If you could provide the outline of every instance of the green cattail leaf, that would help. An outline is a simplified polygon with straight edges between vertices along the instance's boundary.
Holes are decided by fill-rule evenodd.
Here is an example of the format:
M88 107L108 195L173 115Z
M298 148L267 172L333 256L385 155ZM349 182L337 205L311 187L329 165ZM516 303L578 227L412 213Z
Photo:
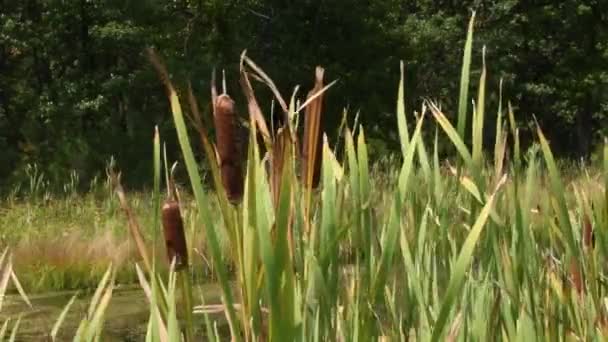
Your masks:
M461 157L464 161L467 168L471 170L475 170L475 169L472 157L463 140L461 137L438 107L434 104L430 102L430 108L432 113L436 120L455 146Z
M508 109L509 119L514 145L513 149L513 154L514 158L513 158L515 165L515 177L517 177L517 174L521 165L521 156L520 147L519 134L519 130L516 123L513 109L510 102L508 104Z
M169 277L169 281L167 294L168 310L167 325L167 329L169 341L180 341L180 330L177 318L177 314L175 294L176 290L176 275L175 271L171 270Z
M351 132L347 127L345 135L345 142L348 167L348 172L350 187L350 195L351 199L350 202L353 207L355 212L358 213L361 205L359 194L360 190L359 181L359 167L355 150L353 137ZM353 242L356 247L360 246L361 233L360 219L360 215L353 215L352 219L353 221L352 225L353 229Z
M404 64L402 60L400 63L400 78L398 94L397 107L397 119L399 135L402 153L404 158L409 141L409 133L408 131L406 114L404 98Z
M473 36L473 29L475 16L475 12L473 12L469 22L463 57L461 75L459 99L457 131L459 136L463 140L465 139L465 135L467 116L467 112L468 94L470 74L471 55Z
M336 225L336 183L333 171L334 169L331 164L331 160L329 146L325 140L323 147L323 176L322 207L321 230L321 237L319 245L319 254L323 257L321 262L325 263L324 259L330 256L337 257L337 249L334 250L334 240L337 228Z
M534 326L534 323L526 313L522 313L520 317L517 322L517 333L515 341L520 342L537 341L537 337Z
M411 140L406 150L404 162L399 177L398 191L393 196L393 204L390 209L389 220L386 226L386 230L381 242L381 248L382 252L379 265L375 273L373 284L373 292L374 298L378 296L380 292L384 287L388 270L392 262L394 254L399 238L398 234L401 228L400 213L402 205L402 199L405 199L410 173L412 169L415 148L417 147L422 124L424 120L424 115L418 121L417 125Z
M426 182L430 185L432 181L431 167L430 164L428 155L423 139L418 139L417 148L418 160L419 160L423 175ZM429 193L433 192L431 190Z
M473 139L473 153L472 157L476 167L475 172L477 173L481 172L482 162L484 121L485 105L485 92L486 76L485 53L485 46L482 53L483 63L479 84L477 104L473 126L473 131L472 135Z
M367 256L371 256L372 239L371 215L370 190L370 183L368 159L367 146L366 147L364 129L361 127L357 142L358 166L359 193L358 195L360 200L358 210L360 216L361 232L361 242L364 247L365 253ZM368 257L368 261L371 266L371 257Z
M424 114L418 121L413 135L407 150L401 170L399 175L398 184L398 189L400 198L403 199L405 198L407 188L411 171L413 167L413 159L416 146L417 147L421 130L422 125L424 120Z
M239 246L242 244L242 251L239 252L239 257L238 264L242 273L244 291L245 295L243 301L245 305L244 310L248 310L251 317L251 324L256 330L260 322L259 311L259 303L258 298L260 294L260 289L258 283L259 274L261 270L259 265L260 249L257 215L257 195L256 164L259 160L255 142L256 126L252 124L252 130L249 137L247 173L245 179L245 191L243 204L242 208L243 226L237 234L240 238Z
M158 126L155 126L154 136L153 141L153 166L154 170L153 189L154 219L153 224L153 250L152 254L153 262L154 266L156 262L156 248L157 244L158 232L160 229L160 213L161 209L160 198L161 169L161 157L160 138L158 128Z
M430 320L431 315L429 311L429 307L427 303L417 268L412 257L411 249L408 241L406 229L400 229L401 233L399 239L404 264L407 276L412 285L415 298L422 313L422 324L428 328ZM421 223L421 226L426 226L426 223L428 215L428 210L425 210ZM419 250L423 250L423 246L419 243L417 247ZM421 262L418 258L417 262Z
M86 334L84 336L86 341L92 341L99 338L102 331L105 312L112 296L113 284L113 276L110 283L105 290L102 297L100 299L98 304L93 312L92 317L88 326Z
M605 139L604 144L604 180L605 184L604 188L605 192L605 203L606 208L605 212L607 221L608 219L608 139Z
M88 312L88 317L92 317L97 308L99 302L107 286L109 280L112 275L113 269L111 265L110 265L99 283L97 288L91 300Z
M32 305L20 282L15 273L14 270L11 270L11 278L13 283L19 294L26 304L32 309Z
M278 263L277 267L279 272L283 274L280 294L282 325L283 329L281 333L282 337L288 339L295 339L295 325L296 320L295 313L298 306L295 302L296 283L295 280L293 258L293 228L291 224L290 219L292 212L292 184L295 184L295 175L293 171L293 164L289 162L292 157L292 146L286 143L290 141L287 135L281 137L288 146L284 146L284 165L282 170L280 190L276 216L276 228L277 232L276 245L277 259Z
M504 153L506 145L506 137L503 132L502 123L502 97L503 81L501 77L499 84L499 98L497 114L496 119L495 142L494 149L494 156L495 176L496 182L500 178L500 174L502 171L504 157Z
M463 176L460 178L460 182L463 187L481 204L483 204L483 202L481 194L478 188L475 184L469 177Z
M370 184L369 171L368 158L367 147L365 141L365 136L363 128L361 128L359 133L357 146L359 171L360 189L360 198L365 199L369 198L370 190Z
M541 146L546 163L553 195L557 202L555 208L559 223L561 232L566 240L566 246L570 255L578 256L578 249L576 245L574 234L569 215L565 197L565 190L552 153L547 140L539 127L537 131L540 141Z
M0 329L0 340L5 340L6 332L7 332L8 324L10 321L11 320L7 318L2 325L2 326Z
M443 194L443 184L441 175L440 171L441 167L439 160L438 151L438 132L436 128L435 133L434 145L433 160L433 178L434 178L433 182L434 188L435 204L438 205L442 202Z
M0 278L0 309L2 308L6 291L12 271L12 265L11 256L9 255L7 262L3 265L0 262L0 266L3 266L2 276ZM2 262L6 254L6 251L2 256Z
M9 342L14 342L16 338L19 328L22 316L20 315L13 327L12 330L11 334L9 338Z

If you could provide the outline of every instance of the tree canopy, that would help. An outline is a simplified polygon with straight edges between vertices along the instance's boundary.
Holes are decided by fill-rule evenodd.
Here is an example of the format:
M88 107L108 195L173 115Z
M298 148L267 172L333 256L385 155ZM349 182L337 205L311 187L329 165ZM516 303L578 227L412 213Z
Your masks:
M286 97L300 84L302 97L312 85L315 65L324 66L327 80L340 79L328 93L325 130L333 137L347 106L350 123L357 112L379 151L397 148L394 116L400 59L405 62L407 115L420 108L424 96L436 99L455 118L465 33L472 10L476 15L471 95L481 66L481 46L487 47L488 83L491 95L487 109L496 108L499 79L503 79L504 98L512 102L524 136L531 140L531 125L536 118L551 140L553 150L564 156L587 157L608 132L608 2L604 0L541 1L537 0L374 0L294 0L178 0L168 1L70 0L0 0L0 119L0 176L5 184L22 179L27 165L36 162L51 179L62 179L74 168L85 178L103 171L104 164L113 155L133 184L150 173L153 125L159 125L170 153L177 150L164 90L143 54L146 47L155 47L163 56L177 84L191 83L202 105L207 109L211 69L225 69L229 88L242 107L244 103L237 81L238 60L243 49L269 74ZM266 108L270 108L271 95L257 86Z

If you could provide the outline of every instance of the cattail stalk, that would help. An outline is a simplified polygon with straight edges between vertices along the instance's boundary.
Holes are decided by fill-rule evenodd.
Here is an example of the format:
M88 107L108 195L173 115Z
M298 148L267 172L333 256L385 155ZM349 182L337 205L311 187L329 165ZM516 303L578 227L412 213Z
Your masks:
M242 201L244 182L241 165L241 157L239 145L240 144L234 102L226 93L218 96L215 105L215 110L214 121L216 132L217 151L219 156L219 164L221 172L221 179L229 201L234 204Z
M187 342L194 341L192 310L192 294L190 281L188 272L183 272L188 267L188 254L183 222L180 207L175 194L176 193L173 178L174 165L171 170L171 175L168 179L168 196L162 207L162 221L167 255L169 263L173 265L179 279L179 285L183 296L184 304L182 307L184 316L186 317L186 323L184 327L185 337Z

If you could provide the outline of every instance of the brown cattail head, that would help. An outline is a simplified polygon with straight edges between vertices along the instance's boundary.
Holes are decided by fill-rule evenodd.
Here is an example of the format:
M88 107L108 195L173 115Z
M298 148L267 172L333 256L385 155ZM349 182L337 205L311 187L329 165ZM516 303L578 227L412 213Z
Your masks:
M167 199L163 205L162 210L162 220L167 256L170 264L175 260L175 269L178 270L182 269L188 265L188 256L182 218L178 202L172 198Z
M241 159L240 148L241 138L237 124L237 118L234 106L234 102L227 94L222 94L216 99L214 121L216 132L216 139L222 183L225 189L229 201L234 204L241 201L243 194L244 182L241 165Z
M585 249L587 249L594 248L595 244L595 238L593 229L591 221L588 215L584 214L583 225L583 245Z
M312 188L316 188L319 184L322 159L322 144L321 115L323 100L323 93L310 102L306 108L305 115L304 133L302 149L302 161L301 178L306 187ZM314 88L309 93L307 98L310 98L323 89L323 79L324 69L320 67L316 67L315 82Z
M569 269L570 277L572 284L573 284L576 291L579 295L582 295L584 290L583 277L581 273L579 265L577 261L573 259L574 260L571 260Z

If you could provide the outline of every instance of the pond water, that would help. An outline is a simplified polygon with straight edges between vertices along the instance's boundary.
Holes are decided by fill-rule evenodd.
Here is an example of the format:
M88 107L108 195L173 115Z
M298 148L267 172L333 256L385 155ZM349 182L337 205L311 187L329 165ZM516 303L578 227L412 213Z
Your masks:
M33 305L32 309L17 295L7 295L0 316L0 322L4 322L8 318L12 319L8 327L11 327L19 316L22 316L17 336L17 341L50 341L50 333L58 317L65 306L76 292L72 291L50 293L28 296ZM144 292L137 286L118 286L113 292L112 298L106 312L102 340L111 342L118 341L143 341L145 336L149 314L149 307ZM81 292L72 306L58 333L58 341L71 341L80 322L88 309L92 293L85 293ZM199 287L204 293L206 302L210 304L220 304L221 290L217 284L206 284ZM195 321L198 332L202 334L203 320L202 315L195 315ZM218 320L224 321L222 317L215 316ZM195 296L199 293L195 287ZM200 299L194 302L199 303Z

